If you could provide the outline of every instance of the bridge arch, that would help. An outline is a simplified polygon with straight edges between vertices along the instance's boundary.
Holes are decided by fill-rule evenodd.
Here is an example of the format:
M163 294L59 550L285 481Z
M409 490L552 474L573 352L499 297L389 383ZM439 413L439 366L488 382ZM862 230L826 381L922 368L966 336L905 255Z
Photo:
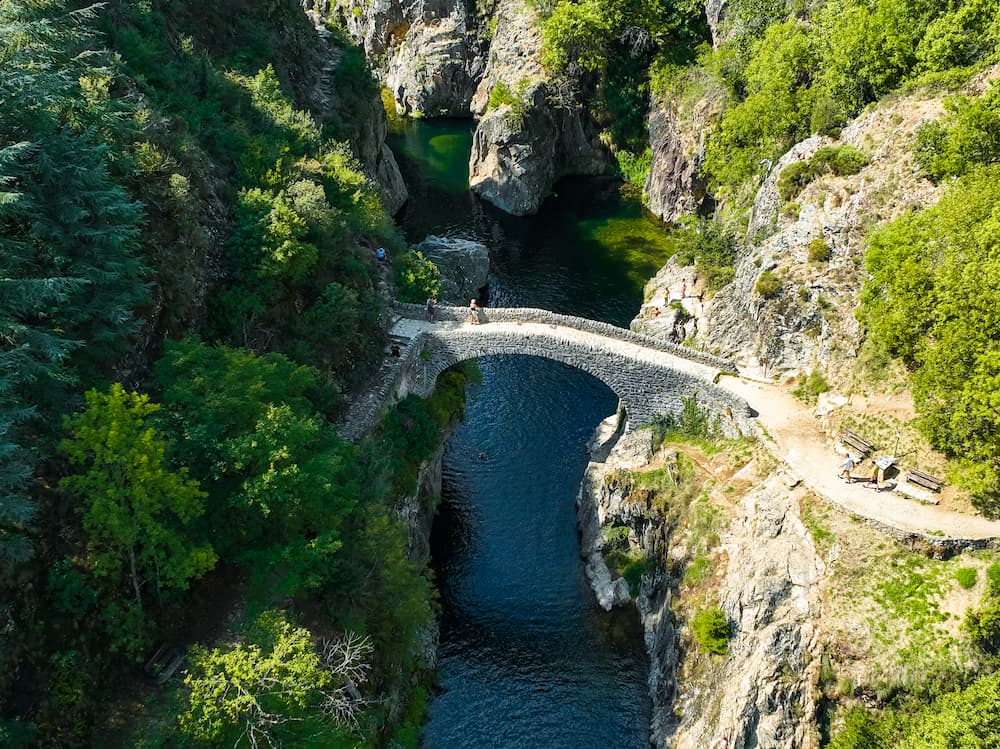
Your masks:
M354 403L340 426L340 434L350 440L361 438L376 421L381 409L410 393L426 397L433 391L440 373L459 362L491 355L525 355L549 359L582 370L605 384L618 397L625 414L625 431L631 431L666 413L678 413L683 406L682 399L696 394L700 403L718 415L724 430L731 435L756 433L751 410L745 400L715 385L720 372L733 369L731 363L711 355L603 323L530 308L490 308L483 311L479 325L467 324L468 311L462 308L438 307L436 324L426 323L423 306L396 304L398 316L391 331L399 356L389 358L376 388Z
M727 432L734 435L751 431L748 405L713 383L721 368L722 361L695 351L688 357L678 355L672 344L649 346L649 339L633 332L600 323L533 310L486 310L484 324L423 326L420 353L410 370L408 391L429 396L441 372L463 361L491 355L527 355L556 361L588 373L603 383L618 397L625 414L625 430L630 431L668 412L677 413L683 406L682 399L695 395L703 405L717 414ZM447 322L457 323L467 315L466 311L450 308Z

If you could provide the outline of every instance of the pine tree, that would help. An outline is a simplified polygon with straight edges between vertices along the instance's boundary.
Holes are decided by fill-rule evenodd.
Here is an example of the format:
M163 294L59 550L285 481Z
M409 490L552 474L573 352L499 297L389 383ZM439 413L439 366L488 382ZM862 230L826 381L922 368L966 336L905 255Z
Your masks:
M35 513L28 491L37 453L38 415L53 417L67 407L69 388L81 380L87 382L116 361L135 326L134 311L143 300L142 269L133 254L140 218L139 209L113 179L108 168L110 150L98 134L115 130L121 115L109 101L86 91L82 82L106 79L88 30L96 12L93 7L72 11L57 0L0 0L0 410L0 582L10 574L10 564L30 558L30 545L25 534Z

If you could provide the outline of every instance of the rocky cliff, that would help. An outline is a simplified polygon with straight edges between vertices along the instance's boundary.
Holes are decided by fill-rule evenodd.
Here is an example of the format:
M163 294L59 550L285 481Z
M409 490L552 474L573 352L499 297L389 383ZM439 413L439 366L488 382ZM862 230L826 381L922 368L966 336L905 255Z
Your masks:
M649 430L630 434L606 451L612 427L606 422L590 446L595 460L588 466L578 502L578 516L587 573L602 608L630 604L629 585L605 560L621 558L612 539L627 530L627 554L654 561L634 593L650 658L649 690L654 703L652 734L654 746L699 749L725 737L731 747L801 748L819 746L811 718L816 712L814 693L820 658L816 621L820 611L820 587L824 566L799 515L800 487L761 453L756 459L717 460L680 446L657 450ZM698 608L716 600L729 620L732 634L727 656L711 656L694 643L687 623ZM637 474L666 469L678 483L692 481L692 491L665 501L660 493L642 488ZM695 463L694 473L686 473L679 449Z
M685 215L710 209L713 203L700 169L707 134L724 107L724 91L713 82L687 82L678 90L654 96L648 117L649 138L652 157L650 169L644 188L645 201L650 211L667 222L675 222Z
M727 738L731 747L755 747L806 749L820 745L812 716L817 712L813 686L818 680L820 651L816 620L820 612L820 583L824 566L798 513L798 500L786 477L776 470L737 502L734 516L723 536L720 554L726 560L724 576L717 593L720 606L729 620L733 634L727 655L719 662L708 663L700 677L684 681L674 710L681 716L670 745L676 749L701 749L719 738ZM695 674L698 664L687 664L686 673Z
M560 177L577 174L595 175L607 172L612 158L598 138L597 129L566 87L551 80L539 61L542 43L537 12L532 6L512 0L500 0L496 13L496 32L491 44L485 71L472 102L473 110L480 120L474 136L470 165L470 187L482 197L508 213L522 215L534 213ZM509 93L506 97L494 97L494 108L490 107L491 93L500 85Z
M918 124L941 114L940 99L914 96L897 98L869 111L843 129L837 142L817 135L795 145L769 170L756 194L731 283L713 296L692 267L683 268L670 261L647 285L644 304L632 327L642 332L676 342L685 341L734 358L742 373L770 377L821 369L829 371L849 368L861 344L861 329L853 314L861 285L865 232L874 223L886 221L907 211L935 203L941 189L921 177L910 155L910 145ZM870 162L856 174L847 176L822 175L786 202L778 192L778 178L789 164L807 161L821 146L846 144L861 150ZM758 283L765 274L773 278L771 290ZM678 155L673 164L688 164ZM689 195L679 189L665 194Z
M298 96L320 124L337 123L344 133L365 174L380 186L384 203L389 214L395 214L407 200L408 193L393 153L386 143L387 125L385 110L379 97L374 93L370 96L351 96L350 101L346 101L342 85L336 84L341 65L345 63L345 52L342 45L325 26L324 18L310 1L306 0L307 16L315 25L315 36L305 49L302 56L310 61L310 70Z
M756 195L745 240L746 248L736 264L736 279L713 298L703 341L710 348L718 348L734 355L742 370L768 376L784 372L803 371L851 360L861 343L861 332L853 313L858 304L865 233L869 225L936 202L941 190L921 177L910 155L910 145L919 122L940 115L940 100L910 96L896 99L867 112L842 130L838 143L852 145L866 154L871 162L855 175L839 177L828 175L815 179L788 203L780 197L777 185L780 174L790 163L806 160L830 140L816 136L797 144L773 166ZM765 272L778 279L779 287L764 294L757 283Z
M657 445L650 430L641 430L617 441L613 417L600 426L590 445L591 456L578 499L578 522L585 568L599 604L605 609L634 603L642 620L650 663L649 688L654 707L651 731L654 746L677 749L701 749L725 738L729 749L752 747L784 749L818 747L816 686L822 655L821 602L826 564L801 516L802 487L760 447L748 450L731 442L727 458L684 443ZM675 341L693 337L710 321L701 284L692 272L669 262L647 286L646 301L632 328ZM718 604L729 623L731 637L725 657L704 652L689 627L696 611ZM630 591L621 560L650 560L640 583ZM667 482L640 478L659 473Z
M473 7L462 0L423 0L410 4L384 0L367 3L345 0L334 6L315 0L302 0L317 19L336 11L351 35L364 48L371 65L402 115L425 117L478 117L470 164L471 189L503 210L518 215L534 213L560 176L605 173L612 161L587 113L564 88L555 85L540 64L541 39L538 14L532 6L514 0L480 3ZM498 85L507 89L507 97L495 97L491 108L491 94Z
M402 3L395 0L375 0L371 2L356 0L341 0L333 7L351 35L362 46L377 75L392 95L398 110L407 116L468 116L472 95L482 74L485 57L482 15L490 9L483 7L477 16L463 0L418 0L412 3ZM306 4L318 6L315 10L324 16L332 10L328 4L305 0Z

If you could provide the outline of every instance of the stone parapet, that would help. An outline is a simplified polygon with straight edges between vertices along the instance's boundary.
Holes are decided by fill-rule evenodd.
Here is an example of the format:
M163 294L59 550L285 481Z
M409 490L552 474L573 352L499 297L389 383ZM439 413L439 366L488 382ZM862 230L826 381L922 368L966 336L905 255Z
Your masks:
M494 308L481 308L481 317L484 322L527 322L566 327L616 339L666 353L724 371L736 372L735 361L692 348L655 338L607 323L589 319L555 313L544 309L524 307ZM468 308L439 305L436 309L436 319L448 321L465 321L468 317ZM423 319L425 314L424 305L395 302L394 309L399 315L412 319Z

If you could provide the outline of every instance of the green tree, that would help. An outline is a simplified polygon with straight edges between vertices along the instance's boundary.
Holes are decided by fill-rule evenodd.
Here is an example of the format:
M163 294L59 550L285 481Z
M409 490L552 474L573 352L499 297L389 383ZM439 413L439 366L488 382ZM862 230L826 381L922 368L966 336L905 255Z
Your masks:
M994 166L973 172L955 184L934 208L893 221L871 235L864 262L870 276L862 291L859 317L875 341L910 366L914 401L921 415L919 424L932 443L955 458L955 478L971 490L980 509L992 513L1000 512L1000 403L996 394L1000 379L1000 259L996 255L996 237L1000 235L1000 167Z
M83 413L66 418L65 427L71 436L60 445L77 472L62 479L60 488L82 501L83 525L88 537L88 557L91 574L97 579L109 582L113 590L125 579L131 587L135 605L141 615L143 608L143 590L181 589L213 567L217 559L210 546L187 539L182 527L204 511L205 494L186 474L186 468L176 473L165 464L166 443L146 421L158 408L145 395L127 392L116 382L105 395L93 389L86 394L87 409Z
M709 608L698 610L690 622L693 636L698 645L707 652L720 655L728 653L728 643L731 636L731 630L729 622L723 611L717 605Z
M190 653L191 668L184 682L189 690L187 709L180 716L181 731L189 737L212 746L240 747L293 746L308 735L313 744L322 737L327 746L357 725L357 716L366 703L356 690L367 681L371 644L364 638L350 636L316 645L310 632L289 622L284 611L267 611L260 615L249 629L245 641L224 649L195 646Z
M706 166L719 185L731 190L762 169L761 160L774 160L794 142L809 133L812 101L810 86L818 65L814 42L805 25L796 19L769 26L764 36L753 48L753 54L744 74L746 99L725 114L706 146Z
M398 259L396 263L396 276L398 296L401 301L417 303L422 303L430 296L438 296L440 292L440 271L433 262L423 257L422 253L418 251L409 251Z
M360 477L354 466L353 447L341 441L317 414L309 395L319 392L315 370L298 366L276 353L257 358L250 352L189 342L169 343L165 355L156 365L157 378L163 389L163 427L175 437L175 455L199 477L210 498L208 524L222 556L251 562L258 573L280 575L287 593L317 586L334 573L335 556L342 545L339 528L358 503Z
M913 150L916 161L935 182L950 176L960 176L978 165L994 163L1000 160L1000 83L995 82L989 90L978 97L956 96L945 100L946 115L943 120L924 123L918 128Z
M572 65L584 71L595 72L606 63L605 41L610 31L608 20L602 11L602 4L596 0L585 0L581 2L559 2L543 25L542 63L556 73L564 72Z

